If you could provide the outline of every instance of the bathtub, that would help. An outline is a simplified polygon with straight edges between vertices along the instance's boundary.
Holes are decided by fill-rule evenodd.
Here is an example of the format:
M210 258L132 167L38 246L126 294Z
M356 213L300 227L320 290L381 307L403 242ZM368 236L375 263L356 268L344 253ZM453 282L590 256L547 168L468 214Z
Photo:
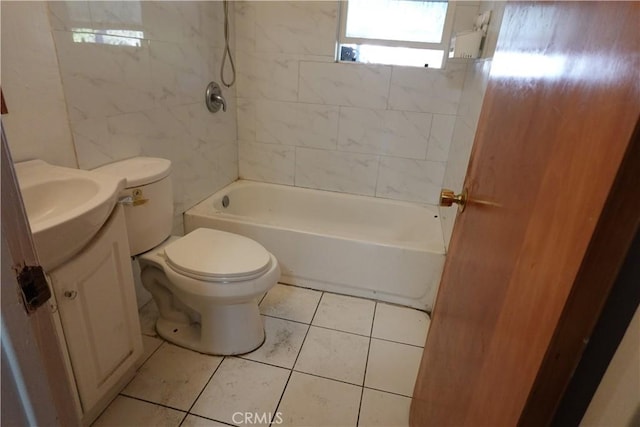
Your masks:
M281 282L299 286L396 303L424 310L431 311L445 260L443 235L436 208L403 202L281 185L239 180L224 188L187 211L184 216L185 233L201 227L223 230L246 236L259 242L278 258L282 273Z

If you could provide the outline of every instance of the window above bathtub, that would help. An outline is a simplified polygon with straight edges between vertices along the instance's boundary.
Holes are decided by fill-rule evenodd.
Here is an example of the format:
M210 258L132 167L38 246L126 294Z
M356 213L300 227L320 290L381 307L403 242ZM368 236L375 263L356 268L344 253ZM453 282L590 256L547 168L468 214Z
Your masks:
M455 2L432 0L349 0L341 2L341 13L338 50L338 60L344 62L370 63L438 68L442 68L453 24Z

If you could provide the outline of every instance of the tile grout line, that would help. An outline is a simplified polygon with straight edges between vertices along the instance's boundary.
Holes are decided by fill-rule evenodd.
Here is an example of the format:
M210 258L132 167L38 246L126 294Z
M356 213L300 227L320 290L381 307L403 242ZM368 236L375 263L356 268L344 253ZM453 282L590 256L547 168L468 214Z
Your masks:
M364 392L368 365L368 361L370 353L372 338L373 329L375 321L375 317L378 303L376 302L374 306L374 310L370 329L369 340L366 359L365 363L365 367L363 379L363 382L358 410L357 422L356 424L358 427L362 408L362 404Z
M418 348L424 348L423 346L397 341L390 340L390 339L375 337L371 335L366 335L327 327L295 320L285 318L267 314L260 313L263 316L281 320L288 321L309 326L340 332L361 337L365 337L387 342L398 344L405 345Z
M291 378L294 371L293 370L296 364L310 330L311 324L309 324L303 340L299 350L298 351L292 367L286 382L275 410L275 414L277 414L283 398L286 391ZM322 292L319 299L313 314L311 321L312 322L318 310L321 301L324 294L324 292ZM273 420L269 426L269 427L273 427Z
M220 367L224 361L227 357L228 356L224 356L213 372L210 376L208 380L200 391L187 411L187 414L191 414L191 411L200 397L211 381L216 372L220 369ZM193 414L196 415L198 414ZM185 418L186 420L186 415Z
M121 396L139 401L157 406L158 406L176 411L181 412L186 414L187 413L184 409L180 409L176 407L171 406L155 402L135 396L129 395L121 392L118 396Z

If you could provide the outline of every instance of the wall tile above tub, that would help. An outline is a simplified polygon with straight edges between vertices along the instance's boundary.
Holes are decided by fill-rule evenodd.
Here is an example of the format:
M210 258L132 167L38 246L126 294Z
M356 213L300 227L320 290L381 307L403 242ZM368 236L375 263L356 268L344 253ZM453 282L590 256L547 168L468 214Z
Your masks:
M58 1L52 1L47 3L49 14L51 29L56 30L70 30L74 28L82 28L87 27L87 23L91 23L91 15L88 1L74 1L70 2Z
M258 52L275 52L334 56L335 51L335 37L338 12L338 2L317 1L313 2L259 2L255 4L256 14L259 18L255 22L255 47Z
M340 125L338 149L344 151L373 154L379 154L418 159L425 159L432 120L432 115L427 113L406 112L345 107L340 107Z
M237 64L237 96L249 98L268 99L284 101L296 101L298 97L298 57L294 55L274 53L255 53L238 51L236 60Z
M434 70L419 68L394 66L391 78L389 97L389 108L395 110L416 111L456 115L463 85L466 64L449 61L446 70Z
M427 153L427 160L446 162L449 154L449 149L453 135L456 116L452 115L446 115L434 114L429 139L429 143Z
M245 98L237 97L237 132L239 140L250 141L255 141L256 137L256 100L249 98Z
M54 38L56 43L60 69L71 121L137 111L152 108L155 100L151 81L149 77L150 64L148 42L144 40L140 41L141 46L122 46L94 43L78 43L73 41L73 32L54 31Z
M181 131L186 135L190 136L189 140L197 141L198 145L205 144L208 151L230 143L237 139L237 133L235 123L232 119L235 115L235 100L233 96L224 94L225 90L223 88L223 94L228 98L228 111L223 114L212 114L204 107L202 102L190 104L174 106L169 108L171 115L176 119L180 126Z
M71 125L78 164L81 169L92 169L105 164L121 159L140 155L141 151L141 146L140 141L128 139L113 138L109 130L108 119L104 117L98 118L91 118L74 122Z
M387 105L387 99L391 74L391 66L311 62L300 62L299 101L312 103L385 109Z
M193 45L188 43L166 42L153 40L149 42L150 58L150 70L154 93L157 102L162 105L175 105L202 101L203 95L203 90L215 74L213 63L219 64L222 50L203 45Z
M269 144L239 141L239 174L240 178L272 183L294 185L295 155L295 147L278 144Z
M222 2L176 1L136 1L132 3L139 3L142 9L143 23L147 38L151 40L159 40L195 44L205 44L217 47L224 47L224 41L222 29L224 20Z
M255 114L255 138L257 142L274 143L329 149L336 149L338 130L338 107L334 106L283 102L262 100L257 100Z
M234 3L234 7L235 11L234 16L235 32L234 30L235 46L237 51L251 52L255 52L256 14L256 3L252 1L240 0L236 0Z
M433 204L437 204L445 170L445 163L428 161L387 157L381 157L376 190L376 196L387 198Z
M378 156L332 151L311 149L296 147L295 182L296 186L365 195L375 195L376 179L379 161Z

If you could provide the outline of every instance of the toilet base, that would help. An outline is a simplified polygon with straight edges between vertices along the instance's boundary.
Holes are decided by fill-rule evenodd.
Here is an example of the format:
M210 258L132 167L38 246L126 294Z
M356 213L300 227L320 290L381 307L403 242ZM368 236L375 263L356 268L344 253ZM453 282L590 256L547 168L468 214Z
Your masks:
M202 323L187 323L166 319L161 316L156 323L156 330L162 338L179 346L203 353L215 355L236 355L248 353L260 347L265 342L265 335L263 321L259 312L257 301L253 300L247 303L228 305L219 305L202 317Z

